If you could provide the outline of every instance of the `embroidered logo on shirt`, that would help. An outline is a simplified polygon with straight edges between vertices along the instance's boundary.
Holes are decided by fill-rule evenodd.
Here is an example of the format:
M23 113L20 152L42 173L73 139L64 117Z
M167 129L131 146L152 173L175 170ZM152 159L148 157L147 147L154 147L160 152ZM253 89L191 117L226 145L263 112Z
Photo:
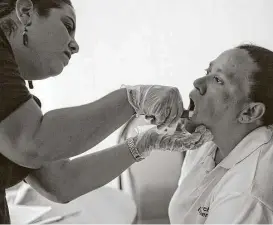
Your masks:
M209 208L210 207L199 207L198 211L201 216L203 217L207 217L208 216Z

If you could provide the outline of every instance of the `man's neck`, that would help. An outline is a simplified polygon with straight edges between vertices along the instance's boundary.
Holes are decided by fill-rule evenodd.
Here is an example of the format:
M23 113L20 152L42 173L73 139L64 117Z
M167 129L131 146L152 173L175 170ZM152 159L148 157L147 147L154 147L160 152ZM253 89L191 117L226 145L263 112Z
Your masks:
M231 129L222 128L218 129L212 129L212 132L214 136L213 142L218 146L218 150L215 158L217 162L217 164L223 160L243 139L246 136L251 132L257 128L257 126L246 126L240 125L242 126L238 126Z

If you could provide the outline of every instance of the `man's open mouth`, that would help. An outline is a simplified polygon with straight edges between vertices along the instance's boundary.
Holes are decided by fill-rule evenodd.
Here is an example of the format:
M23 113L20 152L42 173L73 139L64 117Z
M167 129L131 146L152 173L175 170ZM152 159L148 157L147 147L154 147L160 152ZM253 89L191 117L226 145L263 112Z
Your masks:
M194 101L190 98L190 103L188 108L189 112L189 118L191 118L192 117L194 113L195 105Z

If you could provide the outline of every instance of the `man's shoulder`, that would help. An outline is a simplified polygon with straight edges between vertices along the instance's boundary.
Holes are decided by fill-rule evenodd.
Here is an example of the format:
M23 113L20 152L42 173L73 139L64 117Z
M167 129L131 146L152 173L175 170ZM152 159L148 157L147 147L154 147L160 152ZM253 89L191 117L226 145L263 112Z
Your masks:
M273 151L273 139L271 138L269 142L266 143L259 147L256 151L252 152L249 156L229 170L222 179L219 183L215 189L215 194L219 196L223 194L241 193L250 195L258 200L271 210L273 210Z
M257 161L256 169L254 179L253 177L253 182L251 186L251 194L273 211L273 138L271 138L271 139L268 143L261 147Z

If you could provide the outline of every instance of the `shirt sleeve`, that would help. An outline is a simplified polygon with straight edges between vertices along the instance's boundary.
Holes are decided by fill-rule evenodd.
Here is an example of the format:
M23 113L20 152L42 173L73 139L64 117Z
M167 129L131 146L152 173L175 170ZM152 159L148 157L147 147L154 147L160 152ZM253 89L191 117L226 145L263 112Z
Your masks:
M273 212L255 197L249 194L243 193L233 193L231 194L226 194L222 195L212 203L209 209L209 213L205 223L208 224L246 224L244 223L251 224L273 224Z
M0 103L1 101L0 108L0 121L4 120L8 116L14 111L21 105L27 101L32 97L27 88L24 80L20 75L19 69L14 56L10 45L5 35L0 28Z
M14 56L10 45L3 31L0 28L0 104L0 123L3 121L15 111L32 97L27 88L24 80L20 75L19 69ZM5 155L0 154L0 171L1 175L0 180L0 186L6 188L14 185L26 177L33 170L28 168L23 167L18 165L4 156ZM5 146L0 146L2 149Z

